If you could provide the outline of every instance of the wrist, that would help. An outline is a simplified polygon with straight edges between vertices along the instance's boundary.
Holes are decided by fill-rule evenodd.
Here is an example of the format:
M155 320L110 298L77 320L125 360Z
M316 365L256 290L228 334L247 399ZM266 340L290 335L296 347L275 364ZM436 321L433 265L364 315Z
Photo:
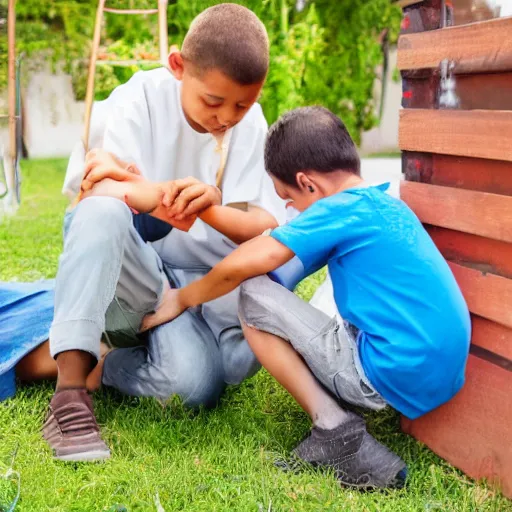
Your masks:
M178 291L177 297L178 301L179 309L183 312L192 307L193 307L193 305L190 300L186 291L187 286L184 288L179 288Z
M216 186L212 185L213 195L211 206L220 206L222 203L222 192L220 188Z

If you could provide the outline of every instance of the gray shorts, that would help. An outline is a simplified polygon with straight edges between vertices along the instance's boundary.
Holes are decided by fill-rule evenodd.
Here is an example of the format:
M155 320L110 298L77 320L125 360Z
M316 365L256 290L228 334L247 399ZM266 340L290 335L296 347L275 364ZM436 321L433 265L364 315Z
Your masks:
M274 334L288 341L303 358L314 375L330 392L343 401L353 405L375 410L383 409L386 405L385 401L368 380L362 367L356 342L357 330L352 326L341 323L335 318L331 318L298 297L287 289L271 280L266 276L260 276L245 282L241 287L239 305L239 318L246 324L259 330Z

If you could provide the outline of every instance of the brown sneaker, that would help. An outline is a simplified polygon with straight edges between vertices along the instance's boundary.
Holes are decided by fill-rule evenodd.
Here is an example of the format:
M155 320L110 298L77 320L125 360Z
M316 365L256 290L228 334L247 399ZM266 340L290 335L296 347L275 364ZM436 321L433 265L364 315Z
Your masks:
M99 429L93 410L92 400L85 389L70 389L56 392L51 400L48 415L43 428L43 437L53 451L55 459L67 461L91 461L109 459L110 451L100 436Z

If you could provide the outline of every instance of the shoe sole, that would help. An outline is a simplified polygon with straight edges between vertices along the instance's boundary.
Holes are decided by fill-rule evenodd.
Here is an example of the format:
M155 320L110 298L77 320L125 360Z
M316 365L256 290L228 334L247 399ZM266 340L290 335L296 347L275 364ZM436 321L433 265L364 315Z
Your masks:
M109 450L96 450L86 452L63 455L59 456L55 455L54 458L55 460L59 460L67 462L87 462L100 461L109 459L111 455Z

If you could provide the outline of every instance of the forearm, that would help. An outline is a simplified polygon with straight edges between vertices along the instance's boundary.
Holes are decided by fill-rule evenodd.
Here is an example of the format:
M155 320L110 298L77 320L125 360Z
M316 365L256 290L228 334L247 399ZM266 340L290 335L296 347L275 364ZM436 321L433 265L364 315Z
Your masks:
M180 300L184 309L208 302L224 295L234 290L244 281L250 278L265 274L279 267L288 261L294 256L293 252L272 238L265 236L260 236L243 244L218 264L203 278L190 284L180 290Z
M227 206L212 206L198 215L202 220L237 244L241 244L256 237L266 230L275 228L278 225L275 219L271 214L260 208L253 208L246 212Z

